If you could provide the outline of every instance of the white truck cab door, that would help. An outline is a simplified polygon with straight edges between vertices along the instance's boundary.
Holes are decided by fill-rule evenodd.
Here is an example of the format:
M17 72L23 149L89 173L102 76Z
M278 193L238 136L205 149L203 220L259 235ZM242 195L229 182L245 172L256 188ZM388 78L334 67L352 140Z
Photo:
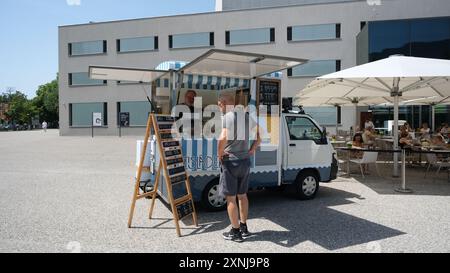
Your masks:
M331 166L332 156L326 137L323 138L321 130L312 119L306 116L291 116L285 116L286 122L286 127L287 159L287 168L291 169L302 168L318 168L327 166Z

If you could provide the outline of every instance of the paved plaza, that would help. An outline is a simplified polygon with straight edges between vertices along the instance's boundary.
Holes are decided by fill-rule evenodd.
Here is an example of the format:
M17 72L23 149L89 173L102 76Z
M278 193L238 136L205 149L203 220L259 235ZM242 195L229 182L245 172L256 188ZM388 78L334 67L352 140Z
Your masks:
M399 186L399 181L390 177L391 169L381 166L383 179L373 174L364 180L356 175L352 178L340 178L330 184L323 184L315 200L303 202L294 199L285 193L264 191L250 193L251 204L249 226L254 235L241 244L222 240L221 233L229 228L226 212L210 213L199 208L199 227L195 228L185 223L182 230L184 237L178 238L168 209L158 201L154 215L157 219L148 221L149 200L138 200L133 229L127 229L127 220L133 188L136 137L94 137L59 137L59 131L51 130L46 133L40 131L0 133L0 252L218 252L431 252L450 252L450 188L445 171L435 179L424 179L424 168L408 168L408 186L414 190L414 194L404 195L395 193L394 189Z

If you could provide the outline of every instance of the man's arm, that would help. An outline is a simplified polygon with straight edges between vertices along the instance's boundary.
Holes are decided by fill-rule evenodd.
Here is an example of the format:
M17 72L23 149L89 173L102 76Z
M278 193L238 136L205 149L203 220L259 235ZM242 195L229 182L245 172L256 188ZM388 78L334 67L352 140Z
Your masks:
M249 151L249 155L253 156L256 152L256 151L260 145L262 141L260 135L259 131L259 127L257 127L256 130L257 131L256 135L256 139L252 145Z
M218 140L218 156L220 161L222 162L223 158L223 157L225 154L225 148L228 141L227 136L227 130L226 128L222 128L222 131L220 136Z

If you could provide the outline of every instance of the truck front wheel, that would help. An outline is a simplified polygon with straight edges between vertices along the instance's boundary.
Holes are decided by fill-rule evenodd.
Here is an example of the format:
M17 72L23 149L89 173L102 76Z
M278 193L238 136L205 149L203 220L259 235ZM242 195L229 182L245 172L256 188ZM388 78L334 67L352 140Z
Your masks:
M314 199L319 189L319 178L317 174L316 174L312 171L302 171L298 176L296 180L295 187L295 191L296 197L300 200L309 200Z
M212 212L222 211L226 209L226 207L227 203L225 198L219 195L219 179L215 179L210 182L207 185L204 189L202 195L202 204L205 209Z

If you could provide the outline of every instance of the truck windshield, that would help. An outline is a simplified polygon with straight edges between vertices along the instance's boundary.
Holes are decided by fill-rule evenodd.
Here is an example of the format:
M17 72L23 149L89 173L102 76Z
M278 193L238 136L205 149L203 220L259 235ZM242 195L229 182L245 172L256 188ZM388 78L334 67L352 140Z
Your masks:
M316 142L321 140L322 137L320 129L309 119L305 117L297 117L289 116L291 117L286 117L287 125L289 132L290 140L311 140Z

